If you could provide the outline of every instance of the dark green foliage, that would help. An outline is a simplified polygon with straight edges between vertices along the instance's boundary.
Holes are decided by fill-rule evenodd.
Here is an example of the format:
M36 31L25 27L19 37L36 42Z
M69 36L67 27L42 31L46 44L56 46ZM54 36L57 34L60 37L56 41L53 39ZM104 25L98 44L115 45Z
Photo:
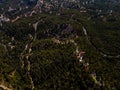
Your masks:
M24 49L26 44L29 44L33 41L30 37L31 34L34 38L35 33L34 29L31 25L36 22L39 17L44 17L38 25L37 34L37 38L32 44L32 52L29 59L31 66L30 75L32 76L35 87L35 90L53 89L58 90L86 90L90 89L93 90L95 89L100 90L100 86L95 86L93 81L89 75L94 71L96 71L98 78L102 78L105 83L105 87L101 90L111 90L111 88L115 88L115 90L119 90L120 87L119 78L120 73L119 72L120 59L113 59L103 58L100 54L99 50L108 54L118 54L120 49L119 32L120 32L119 27L120 16L117 16L117 19L113 17L107 17L107 21L103 22L101 18L94 18L88 21L89 14L81 14L75 10L65 10L60 16L56 15L41 14L41 15L21 19L13 23L4 23L2 29L0 33L0 43L4 44L0 46L0 81L4 80L8 84L13 85L11 86L17 90L30 90L30 80L29 80L26 72L27 70L27 62L25 58L23 58L25 64L25 68L21 68L20 53L22 53ZM83 59L90 63L90 69L87 73L81 63L79 63L74 52L75 52L76 47L73 43L69 42L68 43L65 41L73 39L78 45L79 49L86 52L86 53ZM88 38L84 34L82 30L82 26L86 26L88 33ZM12 45L16 47L10 50L9 42L11 42L10 46ZM54 39L59 39L60 43L56 43ZM7 45L7 52L5 52L5 48L3 45ZM16 40L10 40L13 36ZM10 75L15 71L13 77ZM25 50L24 55L27 54ZM94 44L92 46L91 42ZM90 41L88 39L89 37Z

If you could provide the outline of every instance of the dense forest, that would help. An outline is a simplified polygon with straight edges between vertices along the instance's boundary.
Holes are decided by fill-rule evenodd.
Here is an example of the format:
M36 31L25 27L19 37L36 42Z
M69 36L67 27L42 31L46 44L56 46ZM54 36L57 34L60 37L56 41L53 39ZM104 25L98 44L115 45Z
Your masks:
M14 22L4 22L0 29L0 85L4 85L12 90L47 90L45 89L52 90L69 90L67 89L74 90L120 90L120 77L119 79L120 71L120 41L120 27L119 29L120 23L120 17L118 13L101 15L96 15L85 13L79 13L79 11L72 9L74 10L64 10L60 15L56 14L45 14L35 15L31 17L22 18ZM84 51L85 53L83 58L83 62L81 63L76 56L76 47L80 51ZM84 66L84 64L89 64L88 66ZM93 77L93 73L95 74Z

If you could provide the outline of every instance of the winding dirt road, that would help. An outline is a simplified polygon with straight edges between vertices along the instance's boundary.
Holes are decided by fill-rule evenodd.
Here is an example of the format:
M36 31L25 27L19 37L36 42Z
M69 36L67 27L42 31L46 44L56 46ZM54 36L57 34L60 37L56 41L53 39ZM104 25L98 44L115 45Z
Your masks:
M0 85L0 89L1 88L5 90L13 90L3 85Z
M36 31L37 31L37 27L40 21L40 20L33 24L33 27L35 32L34 34L34 36L31 42L25 45L25 47L24 50L21 52L21 54L20 54L20 60L22 64L21 66L22 68L26 68L24 67L25 63L23 59L26 58L26 62L27 62L27 72L26 72L31 84L31 90L34 90L35 87L34 84L31 74L30 74L30 70L31 70L31 64L30 64L30 61L29 59L32 51L31 47L32 48L33 43L36 39L37 38L37 32ZM42 19L41 19L42 20Z
M97 49L95 50L98 50L100 54L104 57L109 58L120 58L120 55L114 55L116 56L108 55L104 53L99 50L98 49L95 45L93 45L91 41L89 40L88 36L87 31L83 25L83 30L84 34L89 42L90 42L92 46L95 46L93 47Z
M27 59L27 65L28 63L27 68L27 74L31 84L31 90L34 90L35 87L34 84L31 74L30 75L31 65L29 59L29 55ZM34 38L33 36L33 41L29 44L28 53L29 54L30 54L29 50L31 49L34 41L35 41L37 37L37 33L36 30L37 32L37 27L40 21L39 21L35 23L34 22L33 27L35 31Z
M32 49L31 48L32 48L33 42L36 40L37 37L37 32L36 31L37 31L37 28L40 21L42 20L42 19L33 24L33 27L35 32L34 35L32 42L28 44L28 46L25 48L28 51L28 55L26 59L27 59L27 74L31 84L31 90L34 90L35 87L34 85L33 79L32 76L31 77L30 70L31 70L31 64L30 64L30 60L29 59L30 58L29 56L30 56L31 52L32 52ZM26 48L27 48L27 49Z

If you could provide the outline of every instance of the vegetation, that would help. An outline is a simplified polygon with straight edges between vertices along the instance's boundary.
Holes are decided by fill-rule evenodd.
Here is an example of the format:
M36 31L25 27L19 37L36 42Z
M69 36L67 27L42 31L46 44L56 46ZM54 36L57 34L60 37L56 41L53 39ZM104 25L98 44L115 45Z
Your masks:
M82 14L75 10L66 10L60 14L62 15L53 15L43 14L31 17L21 19L13 23L9 22L3 24L3 27L1 27L0 46L0 82L4 81L4 85L10 86L16 90L28 90L31 88L30 81L28 77L27 70L28 63L26 57L23 58L24 64L25 64L23 69L21 66L20 56L27 44L29 44L28 47L31 47L32 51L30 54L29 59L31 65L30 74L34 83L35 90L46 89L58 89L85 90L91 89L92 90L96 89L98 90L102 89L103 90L112 90L113 87L116 90L120 89L120 85L119 80L120 82L119 74L120 76L119 67L120 63L119 58L105 58L101 56L99 50L107 54L111 54L113 55L120 54L119 50L120 42L119 37L120 39L119 20L120 22L119 16L115 17L115 22L111 21L112 15L111 17L103 16L107 19L104 21L100 17L88 19L90 15L86 13L87 14ZM81 63L77 59L75 54L76 46L68 40L73 40L77 43L80 50L86 52L86 53L83 59L90 63L90 68L87 73ZM97 74L97 77L102 79L106 85L104 87L96 86L90 75L94 70ZM33 40L35 33L35 31L32 25L38 21L39 17L42 18L38 24L38 27L36 32L37 38ZM82 29L83 25L87 29L89 41L85 35ZM27 49L23 54L23 56L27 56ZM12 49L11 46L15 46ZM92 46L91 41L93 44Z

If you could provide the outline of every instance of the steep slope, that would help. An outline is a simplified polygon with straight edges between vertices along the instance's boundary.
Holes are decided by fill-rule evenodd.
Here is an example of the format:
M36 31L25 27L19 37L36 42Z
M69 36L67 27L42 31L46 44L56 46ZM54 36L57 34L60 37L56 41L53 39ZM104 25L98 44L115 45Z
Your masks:
M74 10L68 10L63 12L59 15L53 14L54 15L44 14L38 15L21 19L18 20L12 23L12 22L3 23L3 26L1 27L0 36L1 47L0 50L0 85L3 85L2 82L4 81L4 86L8 88L18 90L18 89L23 90L27 90L38 89L36 90L44 89L70 89L75 90L80 89L84 90L85 89L100 89L100 88L109 90L113 88L116 90L118 90L120 85L119 82L119 64L120 66L119 58L107 58L102 56L99 51L99 47L95 44L95 40L102 42L105 42L98 39L103 38L97 34L93 34L99 32L92 26L97 23L97 25L102 25L103 21L98 22L96 18L93 18L88 20L89 16L88 14L82 14L78 12L80 11ZM114 32L115 28L119 33L119 28L116 26L113 27L110 25L107 26L112 29L107 31L108 33ZM85 52L84 57L81 57L81 54L77 55L76 51ZM110 44L104 43L102 46L109 46L114 45L114 43ZM90 38L97 48L94 47L88 40ZM86 28L87 32L83 29L83 25ZM111 34L111 36L114 40L114 34ZM115 42L119 46L120 42ZM101 35L107 35L102 33ZM116 35L117 38L120 35ZM106 32L101 30L100 30L102 32ZM105 52L105 50L101 50ZM106 51L110 53L112 52ZM117 22L119 21L114 21ZM114 52L117 53L119 52Z
M71 9L85 10L90 11L96 12L98 10L106 12L106 13L112 11L110 10L114 11L118 11L116 12L120 11L120 6L119 1L107 0L103 1L105 0L94 0L96 1L92 0L2 0L0 3L0 14L2 14L10 18L15 18L19 16L20 17L25 17L35 15L33 14L43 13L43 12L52 14L53 13L60 12L62 10L70 8Z

